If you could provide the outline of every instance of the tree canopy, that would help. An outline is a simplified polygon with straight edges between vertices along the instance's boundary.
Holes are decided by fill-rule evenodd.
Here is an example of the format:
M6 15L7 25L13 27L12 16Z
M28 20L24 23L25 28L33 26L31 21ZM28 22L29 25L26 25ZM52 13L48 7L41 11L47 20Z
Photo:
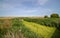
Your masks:
M53 18L59 18L59 15L57 14L51 14L50 17Z

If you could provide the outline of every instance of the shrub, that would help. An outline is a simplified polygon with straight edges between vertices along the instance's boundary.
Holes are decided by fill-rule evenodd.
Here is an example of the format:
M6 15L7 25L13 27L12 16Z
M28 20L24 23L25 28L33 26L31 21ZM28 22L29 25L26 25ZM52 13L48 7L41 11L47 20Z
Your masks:
M50 17L53 18L59 18L59 15L57 14L51 14Z
M48 16L44 16L44 18L48 18Z

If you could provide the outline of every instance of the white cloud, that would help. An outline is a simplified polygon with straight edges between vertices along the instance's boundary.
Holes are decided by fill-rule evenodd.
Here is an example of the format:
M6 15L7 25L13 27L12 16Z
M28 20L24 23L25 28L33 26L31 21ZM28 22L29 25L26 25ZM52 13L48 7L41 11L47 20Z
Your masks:
M34 13L38 11L37 9L18 9L20 10L16 10L16 12L26 14L30 14Z
M38 2L38 4L43 5L47 2L49 1L47 0L38 0L37 4Z
M14 0L14 1L11 0L9 0L9 2L6 2L2 4L2 8L7 9L7 10L4 10L6 12L10 13L10 10L12 14L14 15L14 14L20 14L20 15L22 14L22 15L24 14L24 15L34 15L35 14L35 15L43 15L43 14L48 14L49 13L50 14L50 12L52 12L50 9L46 9L41 7L36 7L36 8L29 8L29 7L25 6L22 4L23 2L29 2L29 1L32 2L32 0L23 0L22 2L21 0L18 1L17 0ZM36 3L40 5L44 5L48 0L35 0ZM5 0L8 1L8 0ZM18 8L15 8L18 7ZM33 1L34 1L34 0ZM11 1L12 1L12 2ZM15 2L14 2L15 1ZM33 2L34 3L34 2Z
M28 2L32 2L30 3L36 6L38 5L44 5L48 0L3 0L5 1L1 3L3 4L0 4L1 5L0 8L6 8L7 9L19 7L20 9L20 7L25 8L24 2L27 4L28 4ZM27 2L27 3L26 3L26 2ZM37 5L36 5L36 4L37 4Z
M25 13L33 13L37 11L38 10L24 10Z

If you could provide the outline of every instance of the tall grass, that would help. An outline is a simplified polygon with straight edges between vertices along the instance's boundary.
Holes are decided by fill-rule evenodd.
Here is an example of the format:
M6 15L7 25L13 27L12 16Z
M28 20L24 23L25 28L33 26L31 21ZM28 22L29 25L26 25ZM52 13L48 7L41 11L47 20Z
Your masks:
M36 37L40 38L39 35L31 31L30 30L29 28L25 27L23 23L22 24L22 19L18 18L15 18L11 19L2 19L4 20L0 19L0 38L38 38Z

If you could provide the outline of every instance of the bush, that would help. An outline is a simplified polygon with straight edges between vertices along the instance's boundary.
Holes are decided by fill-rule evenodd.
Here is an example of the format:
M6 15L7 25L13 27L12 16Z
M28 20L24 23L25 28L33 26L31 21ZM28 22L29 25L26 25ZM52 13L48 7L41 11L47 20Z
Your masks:
M44 18L48 18L48 16L44 16Z
M59 18L59 15L57 14L51 14L50 17L53 18Z

